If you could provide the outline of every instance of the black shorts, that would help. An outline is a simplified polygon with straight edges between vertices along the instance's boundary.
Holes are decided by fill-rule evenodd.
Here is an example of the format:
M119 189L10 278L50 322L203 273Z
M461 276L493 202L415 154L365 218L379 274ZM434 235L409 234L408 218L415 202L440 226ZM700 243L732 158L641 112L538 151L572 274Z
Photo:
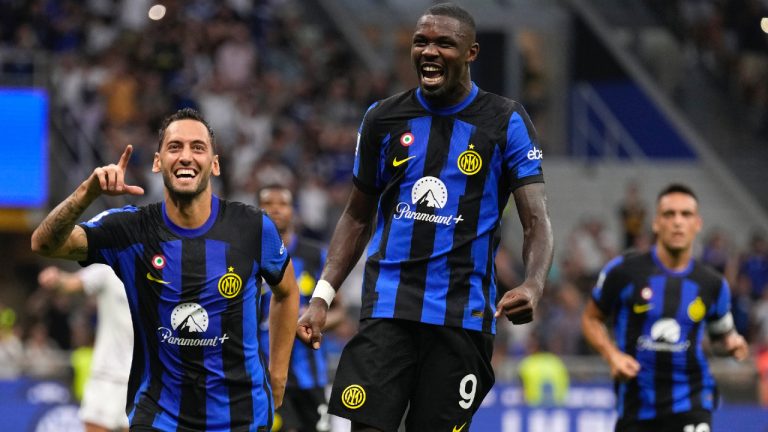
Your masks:
M301 432L326 432L330 430L330 419L327 413L327 402L325 398L325 393L323 388L302 389L293 387L288 387L285 392L283 403L276 411L274 425L272 431L297 430Z
M407 408L408 413L405 423L407 431L454 430L467 431L473 415L494 383L494 375L491 363L494 335L480 332L395 319L369 319L362 321L358 333L344 348L336 374L329 404L329 413L388 432L396 431Z
M711 412L704 410L696 410L682 413L668 415L649 420L632 420L618 419L615 430L617 432L645 432L649 431L656 432L711 432Z

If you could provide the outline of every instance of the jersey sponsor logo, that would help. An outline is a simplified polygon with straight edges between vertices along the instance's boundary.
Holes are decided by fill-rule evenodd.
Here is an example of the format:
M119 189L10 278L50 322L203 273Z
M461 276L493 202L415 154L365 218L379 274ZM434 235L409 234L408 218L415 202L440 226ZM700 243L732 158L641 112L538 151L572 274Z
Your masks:
M693 322L697 322L701 321L704 317L706 313L706 307L701 297L697 296L689 305L687 309L688 316Z
M406 147L410 146L414 142L415 138L413 134L409 132L407 132L400 136L400 144Z
M279 254L282 255L285 253L286 249L284 243L281 243L281 246L279 250Z
M527 158L530 160L539 160L543 159L543 154L542 150L539 149L534 146L533 149L529 150L527 154Z
M404 159L400 160L399 160L395 157L392 162L392 166L394 167L398 167L403 164L412 159L416 157L415 156L411 156Z
M361 407L365 403L366 399L366 395L365 391L361 385L354 384L345 388L341 396L341 400L343 405L348 408L353 410Z
M162 343L183 346L217 346L224 343L228 338L226 333L220 337L201 338L197 337L182 337L173 334L187 334L191 336L194 333L203 333L207 331L209 323L209 319L207 311L200 305L192 302L178 304L171 313L171 328L159 326L158 331Z
M640 314L645 313L653 309L653 304L647 303L643 304L635 303L632 308L633 312L636 314Z
M430 208L443 208L447 202L448 194L445 184L439 179L435 177L428 176L420 178L414 185L411 192L411 200L414 205L423 205ZM409 219L447 225L451 225L463 221L462 215L437 215L429 213L415 211L408 202L401 202L396 205L394 219Z
M154 277L150 272L147 272L146 277L150 281L166 285L170 283L170 282L162 280L162 279Z
M234 272L234 268L230 266L227 273L220 278L218 282L218 290L220 294L224 297L228 299L232 298L236 296L240 293L242 285L242 281L239 275Z
M664 318L657 321L651 326L650 337L643 335L639 337L637 342L638 350L673 352L680 352L685 351L691 346L689 341L680 342L681 332L680 326L676 320L671 318Z
M482 167L482 159L479 154L474 150L474 145L470 143L469 148L470 149L465 151L460 154L457 161L457 165L460 171L466 175L473 175L480 171Z
M452 432L462 432L467 423L466 422L461 425L462 426L455 425L453 428Z

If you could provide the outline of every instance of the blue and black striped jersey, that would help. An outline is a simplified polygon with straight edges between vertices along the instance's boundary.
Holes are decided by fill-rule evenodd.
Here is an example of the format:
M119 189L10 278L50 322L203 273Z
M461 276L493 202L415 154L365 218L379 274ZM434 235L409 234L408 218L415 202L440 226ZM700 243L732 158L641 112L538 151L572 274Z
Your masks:
M96 262L109 264L125 285L134 326L135 340L129 387L127 412L132 425L167 431L235 431L270 430L274 411L267 366L259 352L257 333L259 304L262 278L270 283L279 283L289 262L289 256L273 223L262 211L243 204L221 200L213 196L210 218L198 229L185 229L174 224L167 216L164 203L110 210L81 225L86 231L89 246L87 264Z
M604 315L612 318L615 341L620 350L636 358L641 367L637 377L627 382L616 382L619 417L629 420L647 420L662 416L695 410L712 410L715 405L715 386L702 345L706 324L721 320L730 311L730 290L724 278L711 269L692 259L685 271L675 272L664 267L654 249L646 253L630 253L616 258L605 266L593 291L593 300Z
M543 181L541 163L542 153L537 143L536 131L520 103L480 90L473 82L471 93L461 103L449 108L431 108L417 88L373 104L366 113L359 131L354 168L354 182L361 191L380 196L376 229L369 248L365 269L361 318L396 318L495 333L496 282L494 260L500 238L499 227L502 214L511 193L522 185Z
M295 237L288 246L300 294L300 316L308 305L313 293L316 283L320 276L326 255L326 250L314 241L299 237ZM324 388L328 381L328 374L326 362L326 348L323 343L317 351L296 338L292 351L286 387L303 389ZM269 353L268 319L271 295L271 290L265 290L261 303L261 315L262 319L259 330L261 340L260 347L267 358Z

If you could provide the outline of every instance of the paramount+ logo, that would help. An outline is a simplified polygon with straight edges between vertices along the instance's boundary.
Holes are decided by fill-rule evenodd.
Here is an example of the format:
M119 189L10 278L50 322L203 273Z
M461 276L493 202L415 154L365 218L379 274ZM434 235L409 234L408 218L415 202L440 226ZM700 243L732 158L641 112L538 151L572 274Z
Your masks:
M341 396L341 400L344 406L352 410L360 408L364 404L366 400L366 394L364 389L360 385L354 384L345 388Z

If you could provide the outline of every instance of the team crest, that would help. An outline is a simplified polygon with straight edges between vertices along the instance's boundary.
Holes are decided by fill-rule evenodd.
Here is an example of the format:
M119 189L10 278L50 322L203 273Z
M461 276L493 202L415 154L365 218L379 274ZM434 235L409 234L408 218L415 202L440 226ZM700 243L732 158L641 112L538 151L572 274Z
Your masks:
M344 406L350 409L358 409L365 403L366 399L366 394L364 389L360 385L354 384L345 388L341 395L341 399Z
M706 312L706 307L704 303L700 297L696 297L696 299L689 304L687 312L689 317L693 322L697 322L701 321L704 317Z
M414 141L415 139L413 134L409 132L407 132L400 136L400 144L406 147L410 146Z
M166 260L164 256L161 254L157 254L152 257L152 266L156 269L160 270L164 268L166 264Z
M482 167L482 160L479 154L474 149L474 145L470 143L469 148L470 149L465 151L460 154L457 161L457 165L460 171L466 175L473 175L479 172Z
M236 296L240 293L242 285L242 281L240 277L234 272L234 268L230 266L227 273L220 278L218 282L218 288L219 292L223 297L228 298L232 298Z

